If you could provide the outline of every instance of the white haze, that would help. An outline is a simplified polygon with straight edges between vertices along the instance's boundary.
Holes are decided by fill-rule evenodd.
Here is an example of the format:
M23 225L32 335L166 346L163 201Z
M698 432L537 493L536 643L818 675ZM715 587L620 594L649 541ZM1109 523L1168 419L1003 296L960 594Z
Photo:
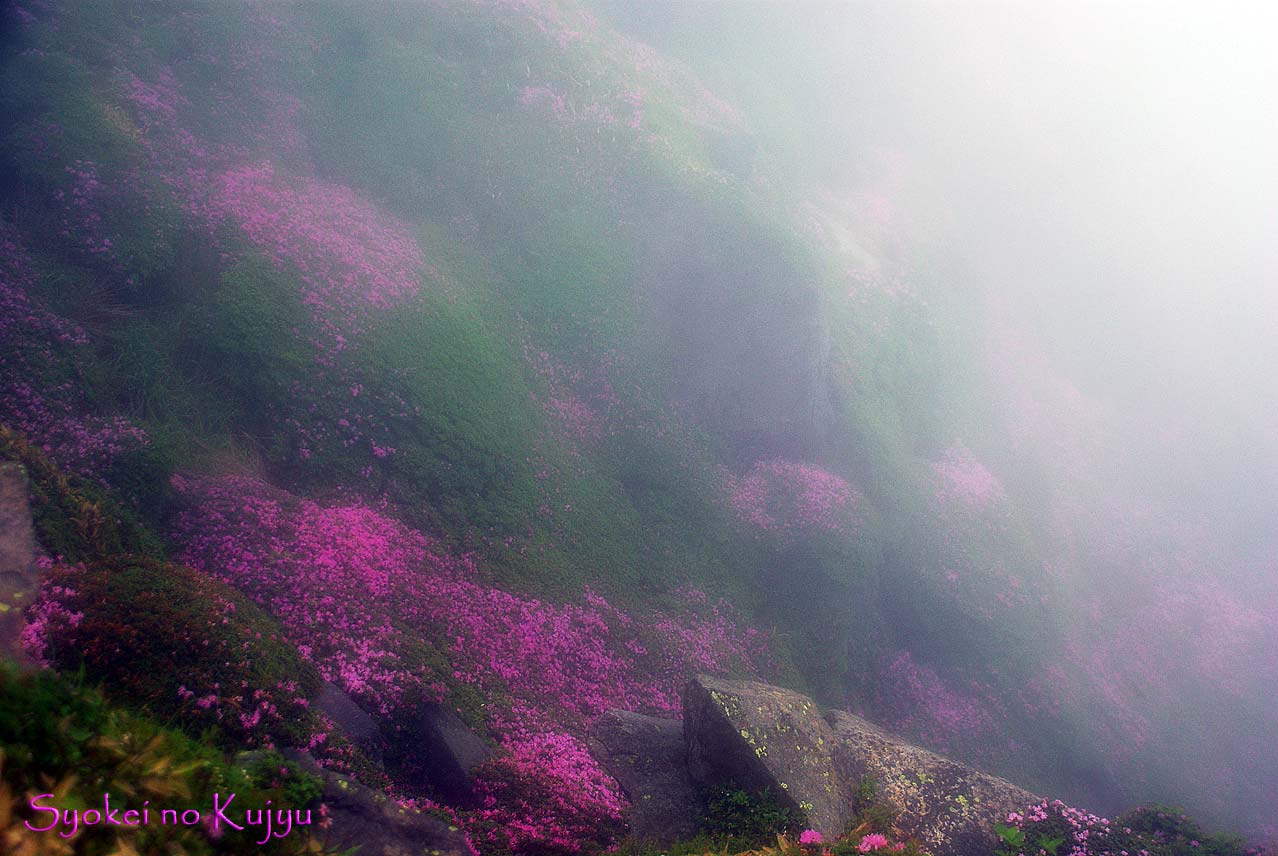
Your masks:
M902 172L890 185L893 201L918 229L911 239L956 259L975 301L996 293L1089 400L1101 402L1130 426L1117 453L1162 489L1190 499L1189 511L1211 521L1217 547L1209 573L1250 597L1272 598L1278 587L1278 177L1278 4L1126 2L633 3L603 0L598 5L620 29L677 57L744 110L764 157L819 193L839 194L875 180L876 152L899 152ZM1265 755L1261 776L1278 771L1272 715L1261 725L1206 728L1226 764ZM1173 421L1186 443L1142 443L1140 430L1152 430ZM1234 819L1263 828L1278 813L1252 800ZM1187 719L1211 723L1216 700L1182 701ZM1184 645L1180 628L1146 627L1154 644ZM1257 660L1264 675L1277 672L1273 627ZM1278 794L1273 781L1253 783L1256 796ZM1159 792L1182 795L1182 781Z

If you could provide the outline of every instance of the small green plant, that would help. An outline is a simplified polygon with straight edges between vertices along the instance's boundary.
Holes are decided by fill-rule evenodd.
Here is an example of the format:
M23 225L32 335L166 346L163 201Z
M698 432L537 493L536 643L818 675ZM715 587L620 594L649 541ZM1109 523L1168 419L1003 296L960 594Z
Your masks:
M867 832L888 833L896 819L897 813L891 806L879 798L878 783L872 778L867 776L861 779L856 788L854 805L857 812L853 828Z
M709 835L749 845L763 844L773 841L777 835L800 830L802 821L792 809L783 805L769 792L752 792L732 784L712 790L707 796L704 828Z
M876 781L872 777L866 776L861 779L858 783L856 791L856 798L858 806L871 804L876 801L878 793L878 786Z
M1062 836L1057 836L1050 838L1042 837L1038 838L1037 847L1045 852L1050 856L1056 856L1057 850L1066 839Z
M999 823L995 823L995 831L1003 845L996 852L996 856L1016 856L1024 851L1025 833L1017 827Z
M45 803L83 810L103 806L106 793L116 805L135 808L150 802L153 811L161 807L212 805L213 793L235 794L237 808L260 810L269 805L304 809L318 798L318 780L284 771L280 755L265 752L256 775L231 763L207 733L198 739L110 702L102 693L49 670L25 675L0 662L0 837L0 852L31 856L113 856L120 854L182 853L192 856L273 853L285 856L322 852L305 829L261 847L253 835L229 834L213 839L203 827L154 823L125 828L109 824L82 826L65 840L59 832L35 832L26 822L44 823L45 818L31 806L34 795L53 794Z
M256 754L246 771L251 780L258 788L281 790L286 795L288 805L295 808L303 808L317 804L322 794L322 780L318 777L296 769L277 751L268 751Z

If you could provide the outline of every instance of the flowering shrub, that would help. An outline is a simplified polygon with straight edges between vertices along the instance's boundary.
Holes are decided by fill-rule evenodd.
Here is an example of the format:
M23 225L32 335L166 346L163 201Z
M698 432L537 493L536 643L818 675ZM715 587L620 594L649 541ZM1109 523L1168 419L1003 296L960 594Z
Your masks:
M599 769L582 744L566 735L556 735L547 741L550 752L520 751L494 759L477 771L477 788L482 806L464 820L469 836L485 853L571 854L603 850L622 830L621 811L625 803L609 776Z
M241 742L267 746L278 740L304 745L312 727L307 700L319 690L319 677L311 666L300 659L268 618L234 591L188 568L137 557L71 565L54 565L44 575L39 598L33 606L22 638L30 653L44 664L73 671L83 666L94 680L103 682L110 693L167 714L177 715L195 728L214 725Z
M863 826L834 841L828 841L812 829L800 833L797 842L784 834L774 835L775 845L751 846L743 839L729 839L699 838L687 845L681 845L677 852L713 854L739 854L743 856L859 856L866 853L889 854L902 854L906 856L928 856L914 840L893 842L884 833L867 831Z
M762 531L785 534L818 531L825 531L849 534L855 532L859 524L859 513L864 502L862 494L837 475L808 464L772 459L757 462L744 477L729 479L729 504L744 522Z
M992 744L1000 729L989 696L981 687L973 686L967 691L956 689L934 669L925 664L917 663L909 651L902 651L885 664L883 671L882 701L886 709L891 711L892 727L942 751L952 752L961 747L970 750Z
M974 456L971 451L961 444L955 444L946 450L942 458L931 465L935 482L934 497L942 508L956 508L968 512L975 512L987 509L1006 497L1001 481Z
M1265 856L1261 849L1246 847L1240 840L1225 836L1206 834L1200 826L1181 810L1162 806L1142 807L1113 821L1071 807L1058 800L1044 801L1008 815L1006 824L996 824L996 831L1003 844L998 856L1058 856L1198 856L1205 853L1214 856Z
M475 814L473 836L493 847L552 851L566 845L580 826L607 818L607 830L620 817L621 796L581 743L588 723L610 707L677 715L680 689L693 670L759 673L771 668L764 635L741 627L727 606L687 591L681 611L632 616L589 590L580 602L558 605L505 592L482 583L472 558L450 556L425 536L363 503L323 506L243 476L212 479L176 478L173 483L190 508L177 516L173 534L186 562L235 586L280 619L287 636L323 676L395 722L419 699L442 700L450 688L472 688L489 700L486 728L509 752L483 775L483 809Z
M417 293L426 265L420 248L406 225L381 212L347 188L310 179L287 179L268 162L229 169L218 176L213 204L216 215L228 219L253 246L277 264L297 273L300 280L302 302L311 308L324 335L323 347L341 351L349 339L359 334L370 309L384 309L400 304ZM329 362L332 355L321 354Z
M862 837L857 846L857 850L862 853L866 853L877 850L888 848L888 841L885 835L878 833L869 833Z
M578 361L579 365L569 365L557 359L547 350L537 347L525 338L523 348L525 361L544 387L540 402L543 410L577 454L581 453L576 444L586 442L596 443L606 435L615 432L617 414L622 401L612 385L611 376L615 367L616 355L612 353L584 357Z

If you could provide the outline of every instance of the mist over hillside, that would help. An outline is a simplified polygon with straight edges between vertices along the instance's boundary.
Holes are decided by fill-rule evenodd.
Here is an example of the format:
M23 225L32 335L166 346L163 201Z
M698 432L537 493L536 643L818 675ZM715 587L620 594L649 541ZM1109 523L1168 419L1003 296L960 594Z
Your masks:
M1278 838L1278 443L1277 246L1278 114L1267 108L1278 16L1261 5L1145 4L598 2L174 3L24 0L0 11L0 452L27 479L36 548L1 599L17 606L8 653L100 689L118 715L162 724L173 757L303 750L325 770L439 816L481 854L596 852L634 838L634 797L591 742L618 711L679 721L697 675L767 681L868 720L927 749L1101 816L1166 803L1259 844ZM53 675L4 683L3 779L15 794L72 774L90 790L111 776L16 729L57 692ZM475 761L444 776L437 746L462 733ZM86 739L149 726L102 720L84 726ZM74 852L110 852L116 841L87 834ZM195 835L187 853L240 846ZM704 793L709 833L726 803ZM1158 846L1189 847L1190 835L1166 832ZM257 800L288 784L266 775Z

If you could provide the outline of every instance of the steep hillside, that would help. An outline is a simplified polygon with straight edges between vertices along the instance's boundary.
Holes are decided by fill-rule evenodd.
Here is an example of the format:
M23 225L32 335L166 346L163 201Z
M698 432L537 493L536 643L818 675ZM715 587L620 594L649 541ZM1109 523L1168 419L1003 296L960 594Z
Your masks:
M834 189L806 177L769 132L766 98L746 112L705 87L694 71L577 4L451 0L380 5L93 2L8 5L0 86L0 448L30 471L44 583L24 636L32 655L102 686L108 697L232 748L292 746L417 806L444 806L482 853L596 851L622 835L623 795L583 742L589 725L613 707L677 718L679 691L693 673L710 672L786 684L1029 787L1108 812L1148 799L1184 801L1213 821L1260 829L1278 796L1278 755L1268 746L1237 767L1211 757L1217 741L1278 728L1259 688L1275 681L1273 579L1236 572L1242 554L1218 521L1123 455L1133 441L1176 451L1179 425L1134 417L1079 388L1013 292L982 280L893 202L909 158L865 146L861 181ZM492 751L456 801L422 768L423 719L445 709ZM316 703L326 684L356 703L389 748L381 761ZM1185 720L1178 705L1208 697L1228 702L1226 714ZM1145 638L1147 626L1184 625L1169 646ZM1116 567L1145 569L1136 586L1111 586Z

